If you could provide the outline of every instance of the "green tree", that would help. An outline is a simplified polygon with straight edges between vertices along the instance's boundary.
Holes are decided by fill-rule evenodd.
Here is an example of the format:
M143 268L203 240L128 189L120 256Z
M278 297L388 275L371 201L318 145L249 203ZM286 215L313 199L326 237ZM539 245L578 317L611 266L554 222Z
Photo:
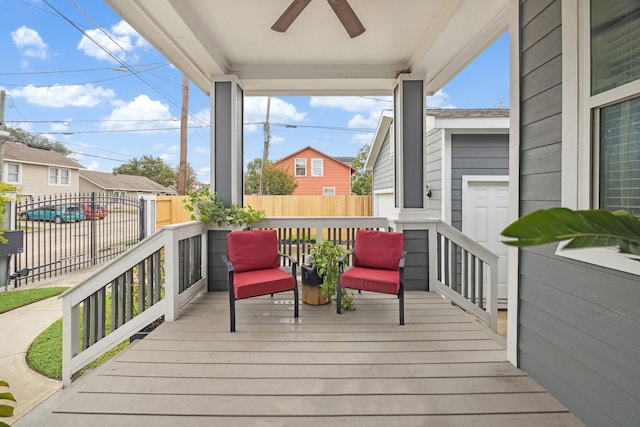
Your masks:
M186 186L187 192L195 190L198 186L197 174L189 162L187 162L186 169ZM179 170L179 166L175 170L176 176L177 178Z
M286 170L275 166L272 162L267 161L264 173L263 182L263 195L290 195L297 187L297 183L292 175ZM245 184L245 194L258 194L259 190L260 176L262 172L262 159L257 158L247 165L247 170Z
M176 171L164 162L161 158L157 158L150 155L144 155L140 158L134 158L123 164L113 169L113 172L121 174L140 176L144 176L166 187L176 186L177 180L177 176Z
M45 147L57 152L65 156L72 154L72 151L63 144L59 142L49 140L46 136L32 134L22 129L7 127L6 129L10 134L10 139L23 144L39 147Z
M370 144L364 144L359 150L351 166L357 170L351 177L351 190L354 194L361 195L367 195L371 194L372 188L372 173L369 171L365 171L365 165L368 154L370 148Z

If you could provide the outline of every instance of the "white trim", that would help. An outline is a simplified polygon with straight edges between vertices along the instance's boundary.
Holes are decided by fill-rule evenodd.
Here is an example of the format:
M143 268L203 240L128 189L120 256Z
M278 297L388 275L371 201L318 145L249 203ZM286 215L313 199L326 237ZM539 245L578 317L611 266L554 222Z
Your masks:
M519 189L520 159L520 71L520 0L510 0L510 17L509 21L510 33L510 117L509 150L509 219L510 223L518 219L519 215L519 209L520 193ZM514 247L509 249L508 273L507 354L507 360L517 367L519 366L518 353L518 344L519 338L518 334L519 308L519 278L518 249Z
M391 131L390 137L393 133L393 129L392 125L393 119L393 114L392 110L383 110L381 114L367 158L365 162L365 171L372 171L374 167L387 134Z
M294 177L306 177L307 175L307 159L305 158L294 158ZM297 168L298 170L297 161L299 160L303 160L304 162L304 167L305 173L301 175L299 174Z
M310 176L315 177L320 177L324 176L324 170L323 159L321 158L311 158L311 172ZM314 162L316 162L317 161L321 162L320 163L320 174L315 174L314 171Z
M442 181L441 218L450 225L451 223L451 207L452 203L451 188L452 180L451 157L452 145L451 141L452 137L452 131L443 129L441 138L442 140Z
M55 167L49 166L48 171L47 182L49 186L64 187L70 187L71 185L72 177L71 170L67 168ZM51 182L51 170L56 170L59 172L56 176L56 182L54 183ZM62 183L62 171L66 171L68 175L67 174L68 183Z
M323 187L323 196L332 196L336 195L336 192L335 187ZM326 194L326 190L332 190L332 194Z
M11 184L15 184L19 185L22 184L23 169L22 164L17 162L5 161L3 167L3 178L4 182ZM9 181L8 177L9 175L9 166L18 166L18 180L16 181Z
M596 248L574 249L563 249L567 242L561 242L556 249L555 254L562 257L604 267L610 269L616 270L640 276L640 263L637 258L620 253L617 248Z

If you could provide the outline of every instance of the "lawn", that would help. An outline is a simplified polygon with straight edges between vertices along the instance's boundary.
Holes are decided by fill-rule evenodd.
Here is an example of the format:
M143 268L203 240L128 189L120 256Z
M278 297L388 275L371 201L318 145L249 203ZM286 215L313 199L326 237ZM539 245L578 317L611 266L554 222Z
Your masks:
M47 287L49 288L44 288L21 290L17 290L0 293L0 314L36 302L58 295L68 289L68 287Z

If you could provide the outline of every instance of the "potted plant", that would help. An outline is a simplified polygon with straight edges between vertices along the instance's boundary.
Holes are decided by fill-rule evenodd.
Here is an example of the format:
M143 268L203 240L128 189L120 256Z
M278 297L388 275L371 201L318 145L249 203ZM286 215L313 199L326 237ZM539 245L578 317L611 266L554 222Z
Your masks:
M321 295L329 301L336 297L337 287L339 274L338 265L338 261L347 251L342 247L330 241L324 241L310 245L310 254L312 258L312 264L317 274L323 281L319 284ZM351 310L355 309L354 305L353 294L348 292L342 288L341 302L342 306L345 310Z
M235 226L240 226L249 225L265 217L264 211L259 211L255 210L249 206L244 208L238 204L227 207L217 192L210 194L209 187L197 192L188 192L186 197L183 201L187 210L191 212L191 219L201 221L210 225L216 224L219 228L224 225Z

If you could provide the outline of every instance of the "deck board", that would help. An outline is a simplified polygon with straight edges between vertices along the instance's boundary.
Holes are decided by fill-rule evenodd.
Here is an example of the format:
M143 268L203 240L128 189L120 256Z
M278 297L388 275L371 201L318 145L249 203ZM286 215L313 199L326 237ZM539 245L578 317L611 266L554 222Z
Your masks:
M204 293L184 308L177 322L166 322L111 360L81 378L60 394L47 410L40 410L48 425L61 426L89 425L96 427L109 425L200 426L300 426L436 426L469 425L479 426L582 425L569 411L524 373L507 362L504 342L473 317L434 294L425 292L409 292L406 299L406 326L398 325L398 302L395 298L374 294L356 295L356 311L337 315L333 306L309 306L301 303L299 319L293 319L293 306L284 294L241 301L237 305L237 333L228 332L228 301L225 293Z

